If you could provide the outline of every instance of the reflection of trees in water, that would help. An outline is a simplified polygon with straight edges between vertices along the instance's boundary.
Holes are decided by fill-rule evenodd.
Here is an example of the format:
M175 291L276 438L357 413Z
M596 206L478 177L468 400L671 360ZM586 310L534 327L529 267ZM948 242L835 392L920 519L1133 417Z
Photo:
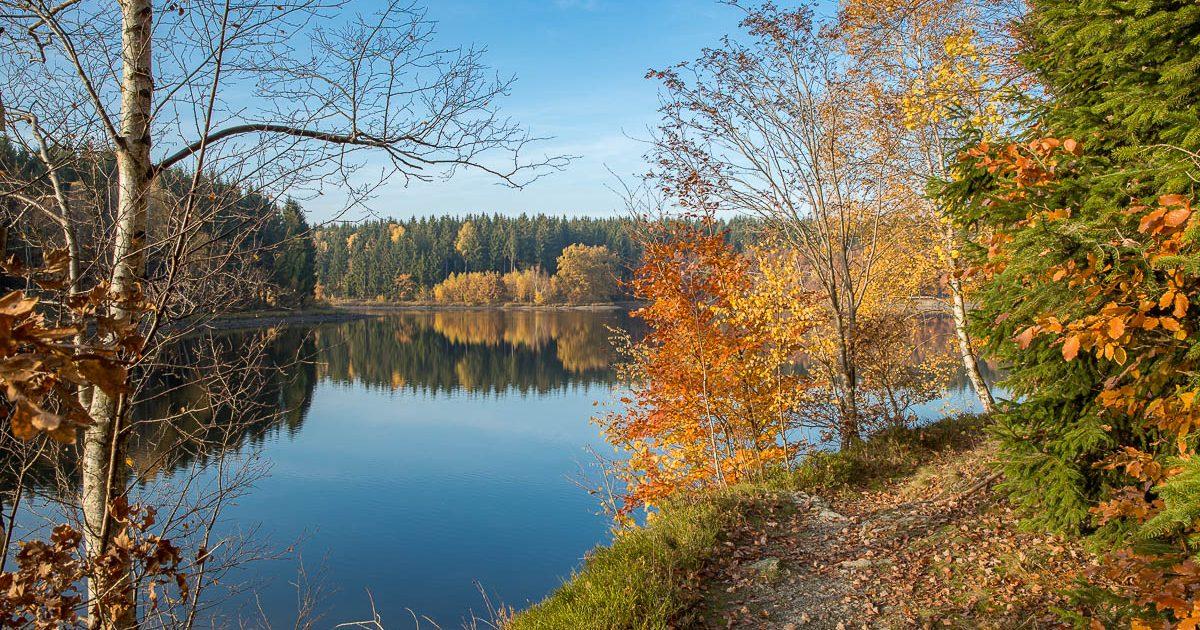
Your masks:
M216 333L185 339L164 353L164 367L148 378L134 411L135 425L129 453L135 471L144 481L164 472L207 463L221 452L251 450L281 432L293 435L300 431L320 379L375 388L433 393L456 391L495 393L510 391L546 393L579 384L610 383L612 354L607 326L627 325L629 317L618 313L465 311L405 314L315 327L291 327L265 336L264 331Z
M285 328L264 337L263 331L215 333L182 341L166 353L167 368L156 372L147 380L148 386L134 410L135 434L131 441L130 455L135 470L144 478L152 476L164 467L173 470L196 463L203 465L218 452L258 446L282 430L293 436L301 429L317 382L315 344L309 331L299 328ZM212 373L219 369L227 371L222 374Z
M946 315L922 315L920 323L916 328L916 333L913 345L913 359L918 362L924 361L935 355L953 355L957 361L957 344L953 320ZM972 385L965 371L961 366L957 366L947 386L947 391L962 391L971 389ZM1004 376L997 367L987 362L981 362L980 371L986 382L993 384Z
M130 437L127 456L137 480L145 484L159 476L188 468L203 468L225 453L256 447L282 430L294 435L303 425L317 380L314 343L308 330L286 329L280 331L224 332L188 337L165 349L155 371L140 379L131 416ZM70 453L79 444L62 447L48 443L33 463L25 482L49 496L74 493L79 457ZM14 458L21 459L19 445L6 433L0 436L0 489L8 486Z
M408 313L318 328L315 336L322 362L321 376L340 383L359 382L369 387L435 393L458 391L497 393L511 390L544 393L575 385L611 382L614 356L609 338L608 326L628 327L628 316L622 313L518 311L455 311Z

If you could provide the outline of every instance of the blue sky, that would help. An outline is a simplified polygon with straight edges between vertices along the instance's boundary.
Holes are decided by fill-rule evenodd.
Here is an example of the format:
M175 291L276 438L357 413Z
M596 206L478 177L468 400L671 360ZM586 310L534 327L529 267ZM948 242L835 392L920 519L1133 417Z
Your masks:
M398 182L390 183L370 204L370 214L401 217L436 213L495 212L514 214L522 212L609 215L620 212L620 200L605 187L615 182L605 166L624 176L643 172L645 147L636 139L644 139L657 120L658 95L656 82L643 78L647 70L694 58L702 47L716 44L722 35L736 31L739 11L711 0L428 0L429 17L438 23L438 38L443 45L473 45L486 48L488 65L501 74L517 76L511 97L501 104L504 112L524 124L537 136L554 136L539 148L549 153L581 156L564 171L550 175L521 190L508 190L482 174L461 173L449 182L415 183L406 188ZM364 211L354 211L347 219L365 216ZM314 207L316 218L321 219L322 207Z

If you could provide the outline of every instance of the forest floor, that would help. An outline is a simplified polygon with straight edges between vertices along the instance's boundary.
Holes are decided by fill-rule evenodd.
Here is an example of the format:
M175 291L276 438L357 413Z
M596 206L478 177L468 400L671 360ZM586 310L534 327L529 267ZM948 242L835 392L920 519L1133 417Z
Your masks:
M721 548L701 571L698 622L688 622L684 627L797 629L802 628L911 628L915 627L1020 628L1060 627L1065 625L1055 608L1066 607L1066 594L1093 560L1079 542L1020 529L1013 509L995 488L994 447L977 429L964 440L930 453L918 466L871 489L846 489L821 493L782 489L757 496L719 536Z

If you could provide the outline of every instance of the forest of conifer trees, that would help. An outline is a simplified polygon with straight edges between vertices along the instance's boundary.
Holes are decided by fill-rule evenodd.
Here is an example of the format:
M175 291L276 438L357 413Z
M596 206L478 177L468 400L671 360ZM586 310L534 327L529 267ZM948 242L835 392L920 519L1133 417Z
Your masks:
M420 292L444 281L452 274L468 272L508 272L538 268L547 275L556 274L559 257L569 245L604 246L617 257L617 280L625 280L640 258L640 245L630 229L637 223L631 218L581 216L469 214L461 216L444 216L378 220L321 228L314 232L317 251L316 274L320 298L331 299L396 301L410 299ZM733 242L744 243L753 230L753 220L734 218L726 224Z

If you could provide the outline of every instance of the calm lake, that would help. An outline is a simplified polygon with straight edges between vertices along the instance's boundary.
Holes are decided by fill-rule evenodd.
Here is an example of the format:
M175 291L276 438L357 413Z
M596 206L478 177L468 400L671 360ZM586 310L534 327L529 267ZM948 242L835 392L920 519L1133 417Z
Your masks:
M372 600L389 627L413 627L412 612L454 629L471 613L486 614L481 589L495 602L521 608L544 597L576 568L587 550L609 539L609 520L577 482L580 476L596 475L587 447L610 454L589 418L597 411L593 402L610 400L613 383L611 329L630 329L634 323L621 312L450 311L394 313L357 321L285 328L265 346L265 359L285 368L253 385L265 419L219 439L257 478L221 515L219 532L238 533L268 557L232 573L213 594L216 625L234 624L291 626L300 608L297 589L315 593L322 627L369 618ZM145 492L179 492L235 473L198 458L158 471L167 435L149 434L140 437L130 459L146 480ZM166 415L194 404L195 392L189 391L185 351L178 374L163 376L159 393L137 412L146 417ZM975 400L960 378L942 400L921 407L920 416L934 419L949 410L973 411ZM205 342L226 352L242 352L260 332L225 332ZM928 332L931 339L944 340L951 330L936 319Z

